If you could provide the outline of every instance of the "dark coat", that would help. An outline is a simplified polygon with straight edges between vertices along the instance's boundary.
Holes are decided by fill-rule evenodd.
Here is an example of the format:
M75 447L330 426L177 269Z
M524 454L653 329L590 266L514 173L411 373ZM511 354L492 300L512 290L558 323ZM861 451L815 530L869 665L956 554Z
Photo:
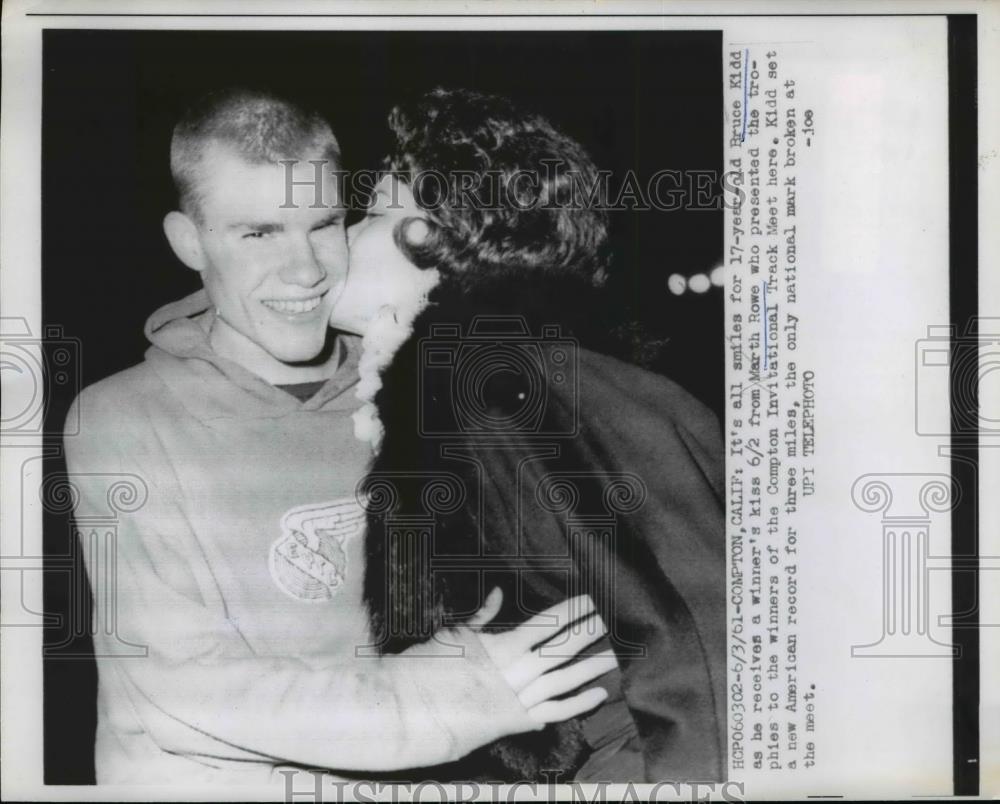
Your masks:
M610 700L586 717L500 741L451 766L401 774L406 778L511 780L542 777L541 771L560 770L566 778L594 781L722 780L725 773L725 572L722 445L716 417L674 382L606 354L619 351L589 293L569 280L536 279L513 268L506 275L467 284L452 280L439 285L385 374L375 401L387 432L367 480L370 495L365 592L374 631L384 652L397 652L473 615L492 586L504 589L504 608L493 624L508 629L570 594L590 593L609 628L621 669L596 682L610 689Z

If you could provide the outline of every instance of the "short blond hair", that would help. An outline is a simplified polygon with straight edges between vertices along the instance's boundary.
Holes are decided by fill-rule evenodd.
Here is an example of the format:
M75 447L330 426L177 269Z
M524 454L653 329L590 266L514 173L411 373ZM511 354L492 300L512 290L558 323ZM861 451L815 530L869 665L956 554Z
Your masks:
M201 165L209 146L213 144L228 145L250 164L277 164L281 160L310 158L317 156L328 159L336 166L341 162L339 145L327 121L319 114L267 92L241 88L232 88L208 94L192 105L174 127L170 152L170 165L181 211L197 219L201 216Z

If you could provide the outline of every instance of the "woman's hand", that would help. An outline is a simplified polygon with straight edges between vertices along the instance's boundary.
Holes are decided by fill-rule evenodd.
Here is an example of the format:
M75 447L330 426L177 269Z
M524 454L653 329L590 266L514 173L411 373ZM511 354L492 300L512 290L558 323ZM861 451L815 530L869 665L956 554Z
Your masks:
M608 691L598 686L562 700L552 700L588 683L618 666L613 651L609 650L568 665L578 654L608 632L589 595L570 598L533 617L513 630L502 633L487 633L482 630L499 612L503 593L496 587L487 598L483 606L466 625L476 632L484 648L517 695L521 703L535 721L542 724L566 720L591 710L607 698Z

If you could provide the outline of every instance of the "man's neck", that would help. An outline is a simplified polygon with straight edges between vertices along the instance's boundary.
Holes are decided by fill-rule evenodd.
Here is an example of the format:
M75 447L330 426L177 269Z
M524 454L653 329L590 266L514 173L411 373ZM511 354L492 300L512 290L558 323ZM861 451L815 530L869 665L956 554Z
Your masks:
M329 334L330 344L316 360L305 363L286 363L279 360L220 318L215 318L208 338L214 352L221 357L231 360L272 385L278 386L314 382L328 379L336 373L342 358L342 345L332 330Z

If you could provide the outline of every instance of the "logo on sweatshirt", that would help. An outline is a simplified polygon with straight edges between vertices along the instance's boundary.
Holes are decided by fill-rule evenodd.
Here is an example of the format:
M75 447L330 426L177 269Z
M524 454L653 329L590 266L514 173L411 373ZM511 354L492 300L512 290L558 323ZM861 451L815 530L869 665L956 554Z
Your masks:
M352 497L340 501L296 507L285 513L281 520L282 535L271 545L269 566L272 577L281 590L297 600L308 602L323 602L331 599L339 592L345 581L348 564L346 544L362 532L365 522L365 512Z

